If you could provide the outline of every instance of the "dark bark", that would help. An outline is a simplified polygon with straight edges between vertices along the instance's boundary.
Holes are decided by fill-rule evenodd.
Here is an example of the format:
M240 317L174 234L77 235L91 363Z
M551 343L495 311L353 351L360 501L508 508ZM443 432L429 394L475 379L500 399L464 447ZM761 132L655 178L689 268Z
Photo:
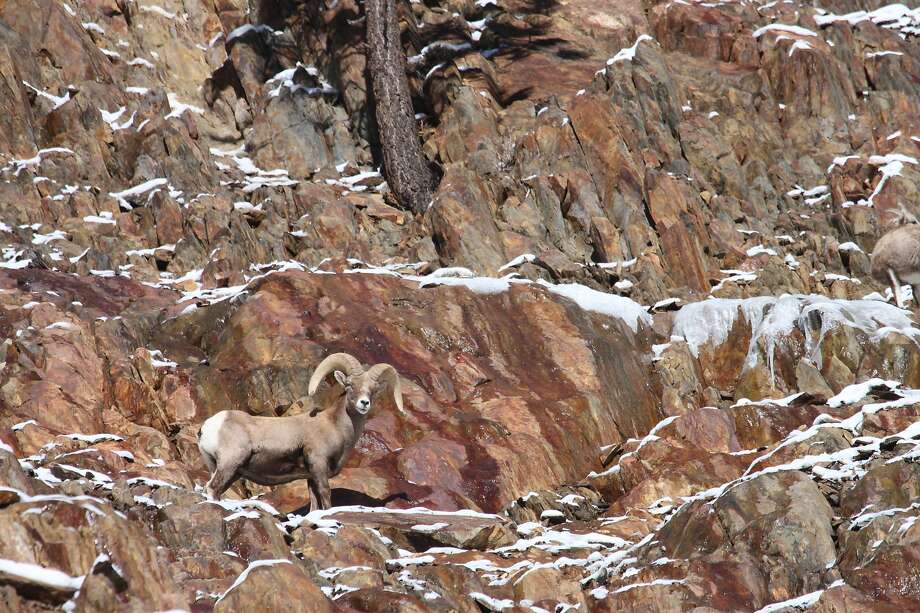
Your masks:
M435 176L422 152L412 105L406 70L406 59L401 42L396 0L366 0L365 6L367 31L368 71L371 81L379 139L383 157L385 178L401 205L417 213L423 213L431 201L436 182Z

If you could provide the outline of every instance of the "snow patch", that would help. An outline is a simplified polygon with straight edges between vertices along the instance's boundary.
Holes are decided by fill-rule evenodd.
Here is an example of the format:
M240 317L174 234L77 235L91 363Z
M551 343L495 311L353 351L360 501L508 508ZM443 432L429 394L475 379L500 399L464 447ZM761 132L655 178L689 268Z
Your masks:
M899 31L904 39L909 35L920 36L920 7L911 9L902 3L885 5L869 12L861 10L841 15L829 13L822 9L815 9L819 13L814 16L815 23L819 26L823 26L838 22L845 22L852 26L865 21L873 22L883 28Z
M754 613L772 613L788 609L806 609L810 607L818 601L825 590L821 589L801 596L784 601L771 604L759 609ZM828 589L845 585L844 580L840 579L831 584Z
M637 332L640 322L648 327L652 326L652 317L643 306L628 298L595 290L579 284L562 284L556 285L540 280L538 284L543 286L550 292L572 300L582 309L622 319L630 328L633 332Z
M168 11L161 7L157 5L143 5L139 6L140 11L158 15L167 19L174 20L177 18L177 14Z
M205 115L205 110L200 107L181 102L175 94L170 92L167 95L168 101L171 111L164 119L169 119L179 117L187 111L200 115Z
M500 279L489 277L455 277L439 275L435 272L420 279L419 288L443 286L462 286L477 294L488 295L502 293L510 289L510 283L505 279Z
M609 66L622 61L632 61L635 57L640 43L644 41L654 41L654 38L646 34L642 34L637 39L633 45L627 48L622 49L611 58L607 60L607 65Z
M169 184L166 178L155 178L133 187L120 192L110 192L109 195L117 200L122 208L126 210L132 210L133 206L128 202L128 198L144 194L160 188Z
M71 96L70 91L65 92L65 96L56 96L45 91L37 88L26 81L22 81L23 85L35 92L38 96L46 99L52 102L53 106L53 110L56 110L71 100Z
M80 589L84 580L84 576L73 577L59 570L29 563L25 563L7 559L0 559L0 573L35 584L54 589L76 591Z
M502 272L506 270L511 268L515 268L523 264L532 262L536 260L536 256L532 254L526 253L513 259L498 269L498 272Z
M226 42L228 44L250 33L256 32L257 33L266 33L271 34L275 31L270 27L263 24L244 24L231 31L227 37Z
M801 36L806 36L817 37L817 34L813 31L799 26L786 24L770 24L754 31L753 36L755 39L760 37L769 32L774 32L789 33Z
M432 533L445 528L449 527L449 524L444 522L438 522L433 524L418 524L414 525L409 529L415 532L426 533Z
M762 245L759 245L752 247L745 252L748 257L755 257L762 254L766 254L770 256L778 256L777 252L773 248L768 248Z

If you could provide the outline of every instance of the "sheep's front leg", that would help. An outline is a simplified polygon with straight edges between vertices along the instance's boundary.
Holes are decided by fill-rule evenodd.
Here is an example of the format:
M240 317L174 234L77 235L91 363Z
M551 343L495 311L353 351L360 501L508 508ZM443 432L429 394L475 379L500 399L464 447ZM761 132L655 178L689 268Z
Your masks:
M320 509L320 498L317 492L314 480L311 477L308 481L308 486L310 498L309 507L309 512L313 513L312 512Z
M320 509L327 509L331 508L331 489L329 485L328 476L324 473L320 475L316 475L316 481L315 486L316 494L313 495L319 499Z

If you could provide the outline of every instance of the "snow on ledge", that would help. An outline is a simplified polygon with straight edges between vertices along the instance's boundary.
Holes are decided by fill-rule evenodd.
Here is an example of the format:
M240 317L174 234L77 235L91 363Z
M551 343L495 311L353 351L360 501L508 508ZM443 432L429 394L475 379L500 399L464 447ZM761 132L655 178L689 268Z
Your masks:
M883 6L869 12L861 10L841 15L828 12L820 8L816 9L817 13L814 18L816 25L821 27L838 22L844 22L852 26L864 21L869 21L883 28L900 31L902 38L912 35L920 35L920 8L911 9L900 3L896 3Z
M789 33L802 36L806 36L817 37L817 34L813 31L799 26L787 24L770 24L753 31L753 38L759 38L768 32L776 32Z
M511 260L507 263L498 269L498 272L503 272L509 269L515 268L525 263L535 262L536 256L529 253L525 253Z
M820 589L816 591L784 601L771 604L759 609L754 613L771 613L789 609L807 609L819 600L825 589ZM827 589L829 589L845 585L844 580L840 579L829 585Z
M432 524L418 524L411 526L410 530L415 532L426 533L432 533L445 528L449 528L449 524L444 522L437 522Z
M18 579L26 581L33 584L55 589L74 591L79 590L85 577L73 577L59 570L28 563L5 559L0 559L0 573Z
M621 61L632 61L635 57L640 43L644 41L654 41L654 38L646 34L643 34L638 37L633 45L629 47L621 49L611 58L606 61L608 66Z
M234 500L230 499L216 500L204 500L198 504L213 504L222 507L223 509L237 513L253 508L261 510L274 516L281 516L275 507L270 504L260 500L249 498L251 499Z
M492 610L499 611L516 606L515 603L512 599L500 599L492 597L480 592L470 592L469 596L479 604Z
M861 401L871 392L875 389L885 387L890 391L895 389L899 386L899 382L892 380L884 380L880 378L873 378L866 381L849 385L842 389L838 394L827 400L827 406L834 408L847 404L855 404Z
M475 293L484 295L497 294L502 293L510 289L510 284L507 280L503 279L488 277L462 277L440 276L429 275L421 279L419 287L422 288L440 286L463 286Z
M573 301L582 309L622 319L629 326L633 332L637 332L639 321L651 328L652 322L652 317L643 306L628 298L595 290L575 283L554 285L541 280L537 284L544 286L550 292L567 298Z

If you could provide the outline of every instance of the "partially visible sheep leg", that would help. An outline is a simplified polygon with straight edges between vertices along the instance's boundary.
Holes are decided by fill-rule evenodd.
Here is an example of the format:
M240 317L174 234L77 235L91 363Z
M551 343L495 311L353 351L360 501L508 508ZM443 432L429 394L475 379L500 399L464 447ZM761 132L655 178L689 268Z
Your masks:
M201 455L205 463L209 473L213 473L216 469L217 464L214 458L209 454L202 451Z
M327 509L331 508L331 489L328 480L328 476L324 473L315 475L314 496L318 501L320 509Z
M209 497L215 500L219 500L223 493L235 483L239 477L236 473L225 469L218 469L206 486L206 492Z
M321 500L316 488L315 482L311 477L308 482L310 497L309 511L311 512L321 509L320 504Z
M920 284L912 284L911 286L915 307L920 307Z
M900 284L898 280L896 275L893 270L889 268L888 273L895 299L898 307L903 309L903 304L900 293Z
M217 467L206 486L206 494L211 498L215 500L219 500L221 495L239 478L238 470L242 462L234 461L221 461L223 458L218 458Z

